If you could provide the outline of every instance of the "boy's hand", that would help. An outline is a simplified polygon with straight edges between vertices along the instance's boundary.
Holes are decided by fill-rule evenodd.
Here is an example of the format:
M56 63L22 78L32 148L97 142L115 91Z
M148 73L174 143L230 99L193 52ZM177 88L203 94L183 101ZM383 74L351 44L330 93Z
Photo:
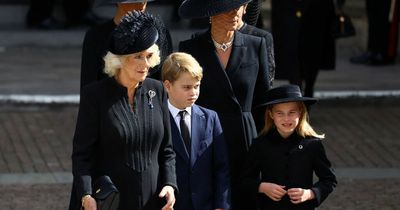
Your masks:
M262 193L263 193L273 200L276 201L280 201L283 196L287 193L285 189L284 190L285 186L278 185L273 183L262 182L259 186L259 192Z
M295 188L290 188L292 189L288 189L287 193L292 203L297 204L304 202L308 200L311 200L315 198L314 192L313 191L309 189Z

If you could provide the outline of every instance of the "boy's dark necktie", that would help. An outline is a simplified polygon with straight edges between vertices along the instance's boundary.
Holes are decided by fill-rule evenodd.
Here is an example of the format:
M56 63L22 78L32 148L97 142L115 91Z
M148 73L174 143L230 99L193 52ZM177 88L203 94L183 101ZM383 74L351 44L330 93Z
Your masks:
M191 145L191 141L188 127L184 119L185 115L187 112L184 110L179 112L180 118L180 127L181 135L183 139L184 143L189 154L189 156L191 151L190 147L191 149L190 143Z

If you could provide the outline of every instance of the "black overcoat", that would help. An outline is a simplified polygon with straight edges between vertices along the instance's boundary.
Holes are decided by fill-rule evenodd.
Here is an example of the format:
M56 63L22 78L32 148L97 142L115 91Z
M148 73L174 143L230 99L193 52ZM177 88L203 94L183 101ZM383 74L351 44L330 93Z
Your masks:
M266 41L267 52L268 60L268 65L270 76L270 86L274 85L273 84L273 80L275 76L275 62L274 53L273 38L271 33L265 30L263 30L254 26L244 23L244 25L238 30L242 33L260 37L263 37ZM252 110L253 117L257 128L257 132L261 131L264 126L264 120L265 106Z
M120 192L120 210L144 209L159 210L164 201L157 196L161 188L166 185L170 185L176 188L175 161L175 155L172 146L170 126L166 95L161 82L151 79L147 79L136 89L134 111L130 108L126 88L122 86L113 78L109 78L86 86L82 92L76 129L74 137L72 159L75 190L74 194L79 202L83 194L92 194L91 181L101 175L108 175ZM149 94L152 90L154 94Z
M333 190L337 183L336 177L331 168L331 164L327 157L324 147L320 139L310 137L304 138L295 133L286 139L283 139L277 131L273 128L268 134L259 136L254 141L251 147L243 170L242 185L243 189L250 193L257 193L261 182L269 182L285 186L287 188L295 188L312 189L315 194L316 199L299 204L292 204L286 194L279 202L275 202L264 194L259 194L259 204L260 210L285 210L289 209L304 210L312 210L321 204ZM313 183L313 172L318 178L317 182Z
M228 152L230 157L231 169L231 176L234 182L237 180L240 168L243 162L243 158L249 147L253 138L257 135L253 118L251 114L252 107L261 103L270 87L270 83L267 53L265 43L265 39L245 34L239 32L235 32L232 50L226 69L224 70L220 63L216 50L211 39L211 34L209 30L180 43L179 50L191 54L200 64L203 68L203 78L201 82L201 92L197 104L216 111L220 117L221 123L228 146Z
M332 25L335 14L333 0L303 0L299 1L287 0L272 0L271 21L272 32L274 39L274 43L276 67L276 79L295 79L300 78L304 79L309 72L307 71L316 71L319 69L333 69L335 66L335 42L332 33Z

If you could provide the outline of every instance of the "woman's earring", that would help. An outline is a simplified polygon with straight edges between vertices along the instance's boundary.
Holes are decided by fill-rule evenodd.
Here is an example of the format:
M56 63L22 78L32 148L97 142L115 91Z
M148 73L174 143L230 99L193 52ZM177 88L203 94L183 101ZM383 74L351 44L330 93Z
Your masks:
M210 16L209 18L209 22L211 25L212 21L212 18Z

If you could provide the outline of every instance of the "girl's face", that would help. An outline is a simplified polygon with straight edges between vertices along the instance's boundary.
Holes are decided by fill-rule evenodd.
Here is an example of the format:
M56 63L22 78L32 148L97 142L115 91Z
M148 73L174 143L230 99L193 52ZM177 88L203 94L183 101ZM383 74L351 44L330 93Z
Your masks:
M299 123L301 112L299 106L297 102L288 102L284 103L281 103L273 105L272 109L268 112L275 125L278 131L283 138L286 138L290 136L295 130Z
M149 62L155 54L155 52L153 52L152 48L149 48L149 49L136 53L125 56L121 61L122 63L121 71L120 72L119 77L124 77L130 81L140 82L144 80L146 77L148 73L150 66L150 62Z

